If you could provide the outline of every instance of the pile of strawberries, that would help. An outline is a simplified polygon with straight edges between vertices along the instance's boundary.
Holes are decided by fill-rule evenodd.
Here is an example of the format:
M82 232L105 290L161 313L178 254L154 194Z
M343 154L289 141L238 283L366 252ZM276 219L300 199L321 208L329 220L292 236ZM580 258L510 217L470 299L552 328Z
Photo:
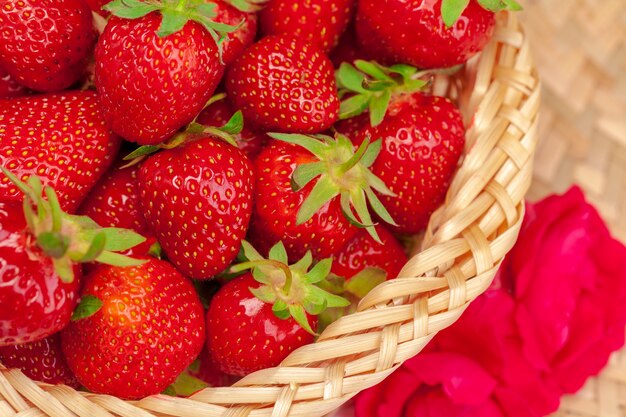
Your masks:
M22 369L30 378L132 399L163 392L184 396L206 385L221 385L259 369L276 366L293 350L310 343L325 326L354 309L359 299L380 282L397 276L406 259L403 237L420 232L442 201L463 151L465 129L460 113L449 99L428 94L429 79L440 67L452 71L482 49L494 31L496 11L520 7L512 0L113 0L0 0L0 333L0 363ZM102 34L93 23L107 18Z

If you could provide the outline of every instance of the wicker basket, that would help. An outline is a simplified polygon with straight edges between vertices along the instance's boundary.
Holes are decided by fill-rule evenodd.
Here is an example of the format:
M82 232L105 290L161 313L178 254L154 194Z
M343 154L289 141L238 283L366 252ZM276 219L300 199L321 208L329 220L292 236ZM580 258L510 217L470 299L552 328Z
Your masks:
M435 91L457 99L468 124L466 155L449 191L445 205L433 215L417 252L402 270L399 278L380 285L363 299L357 313L340 319L327 328L317 342L294 351L279 367L255 372L229 388L208 388L186 399L160 395L129 403L110 396L78 392L64 386L53 386L32 382L18 370L9 370L0 366L0 416L34 417L44 415L55 417L111 417L115 415L127 417L170 416L191 417L252 417L321 416L331 412L362 390L379 383L403 362L420 352L436 333L456 321L468 305L489 286L502 259L515 243L523 216L523 198L531 182L533 155L536 143L540 87L531 58L528 43L515 15L502 12L493 41L480 56L467 65L465 70L451 79L441 78L434 83Z

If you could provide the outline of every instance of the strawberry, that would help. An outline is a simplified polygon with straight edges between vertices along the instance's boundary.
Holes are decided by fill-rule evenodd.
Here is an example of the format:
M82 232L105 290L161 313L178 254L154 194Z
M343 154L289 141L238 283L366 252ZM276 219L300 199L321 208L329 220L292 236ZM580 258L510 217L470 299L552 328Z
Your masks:
M24 96L30 93L28 89L21 85L7 72L0 66L0 99L16 97Z
M340 38L338 43L330 55L330 58L336 68L340 67L342 63L346 62L350 63L355 61L358 59L364 59L368 56L364 51L359 48L356 38L356 30L353 23L346 30Z
M264 36L271 35L283 35L292 34L310 43L318 46L326 53L330 52L337 44L341 35L345 30L350 20L354 6L356 0L269 0L260 13L261 30Z
M447 0L359 0L356 18L356 27L360 45L374 59L390 64L403 63L422 68L432 68L449 67L464 63L483 48L489 40L495 27L495 12L504 9L519 10L519 5L513 0L471 0L467 1ZM390 19L390 16L401 16L401 19Z
M202 133L196 134L184 133L185 141L182 145L153 154L143 162L139 172L140 201L145 218L168 258L185 275L195 279L208 279L223 271L237 255L241 241L246 234L252 210L252 198L254 186L253 165L240 150L229 144Z
M156 242L147 224L140 207L138 176L140 165L136 164L126 168L122 166L121 160L109 170L92 189L90 193L78 210L79 214L87 216L103 227L114 227L130 229L147 238L145 242L129 250L126 254L131 256L136 255L140 256L149 254L152 245Z
M223 387L232 385L236 380L235 378L220 371L218 367L213 360L209 351L205 345L196 363L189 367L189 373L190 375L203 381L211 387Z
M338 117L339 104L333 72L332 63L319 48L291 35L267 36L246 50L231 66L226 76L226 90L234 108L241 109L246 121L256 128L263 130L276 130L284 132L319 132L331 127Z
M255 160L257 179L254 214L250 239L264 253L274 244L281 240L286 246L290 259L299 259L310 249L317 259L330 256L359 230L351 224L364 227L376 237L376 233L368 209L368 204L388 222L394 223L371 190L375 189L384 194L391 194L385 185L368 170L380 150L380 141L371 144L365 142L355 153L352 143L344 136L339 135L336 139L320 135L312 137L294 134L270 134L274 139Z
M203 308L192 284L167 262L156 259L151 259L143 265L125 268L101 266L87 276L81 294L81 306L86 299L92 308L85 308L85 314L77 315L62 333L62 347L69 366L81 383L92 392L112 395L124 399L137 399L162 392L200 354L204 341L204 325Z
M197 123L208 126L220 126L226 124L233 116L235 112L227 100L222 99L217 95L218 100L213 103L203 110L197 118ZM267 142L269 138L263 133L255 131L244 125L241 132L235 135L235 138L238 146L252 161L258 155Z
M334 260L331 271L335 274L349 280L367 268L378 268L385 272L385 279L391 279L397 277L400 271L407 261L407 258L403 248L394 236L384 226L380 225L375 228L381 241L380 243L373 239L371 235L365 230L361 230L338 251L333 256Z
M230 26L215 23L211 20L215 15L215 3L206 3L202 0L188 0L182 12L178 10L176 1L129 2L122 0L116 0L105 7L113 14L99 40L96 50L95 84L100 97L105 118L113 131L126 139L143 145L160 143L172 136L177 130L191 122L202 109L219 83L224 67L220 60L220 48L216 42L218 35L215 30L232 30Z
M237 27L235 31L229 34L228 39L225 40L222 46L223 50L223 60L226 65L231 63L250 45L254 42L257 30L257 17L256 13L248 12L246 8L242 10L235 8L236 4L231 5L228 0L210 0L216 4L215 11L216 15L214 19L216 22L232 26Z
M67 92L12 99L0 100L0 165L14 171L22 180L31 175L38 175L46 185L51 185L59 194L61 206L65 211L74 212L89 190L110 165L119 147L120 140L107 129L102 118L95 92ZM21 201L22 198L16 187L0 174L0 199L5 200Z
M119 229L102 229L87 217L71 216L61 211L57 196L50 187L43 187L38 177L29 178L28 185L20 181L14 175L2 168L3 172L27 196L23 205L15 202L0 202L0 266L0 342L0 346L27 343L44 338L60 330L68 323L77 300L81 269L78 263L93 261L123 265L137 264L137 261L112 252L127 249L143 241L141 237L133 233ZM46 194L47 201L41 195Z
M81 0L1 0L0 5L0 65L20 84L37 91L48 92L63 90L75 83L83 75L88 59L96 40L96 36L90 10Z
M75 388L80 387L78 382L68 367L62 352L60 334L57 333L44 339L24 344L8 346L0 346L0 362L6 367L20 369L25 375L34 380L51 384L63 384Z
M312 261L310 251L296 264L288 265L284 246L280 242L270 250L270 258L266 260L250 245L244 241L242 245L248 262L234 266L232 272L253 269L225 284L214 297L207 313L207 345L214 362L222 372L232 375L243 376L257 370L276 366L294 350L313 341L317 322L316 316L327 308L347 305L346 300L320 289L317 285L327 277L333 260L326 259L318 263L309 271Z
M339 131L349 135L357 145L369 137L382 138L383 143L380 155L371 168L372 172L381 178L389 188L397 197L380 195L381 202L398 224L395 230L401 233L416 233L425 227L431 214L444 200L447 189L464 147L464 128L461 114L451 101L445 98L414 93L412 94L401 94L393 98L381 123L373 127L368 114L363 114L353 119L343 122L336 127Z

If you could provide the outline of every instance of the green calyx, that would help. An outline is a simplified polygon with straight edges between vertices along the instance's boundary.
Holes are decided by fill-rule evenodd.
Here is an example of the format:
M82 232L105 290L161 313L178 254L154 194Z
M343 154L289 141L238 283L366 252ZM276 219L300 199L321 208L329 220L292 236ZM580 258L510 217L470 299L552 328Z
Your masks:
M162 21L157 34L161 37L166 37L183 29L187 22L194 21L200 24L205 28L217 44L221 58L222 52L222 42L228 38L228 34L234 31L239 27L220 23L213 21L217 15L215 3L202 0L113 0L103 8L118 17L129 19L136 19L158 10L162 16Z
M370 62L362 60L356 60L354 65L344 62L336 72L335 76L339 91L339 95L342 100L340 108L340 119L347 119L362 114L365 110L369 110L370 116L370 125L375 126L381 123L386 113L392 97L397 94L410 93L422 90L428 83L419 78L426 74L409 65L399 64L389 67L385 67L375 62Z
M234 273L251 270L254 279L263 285L257 288L249 288L253 295L262 301L273 305L272 310L279 319L287 319L291 317L304 329L311 334L316 334L311 327L306 314L319 315L328 308L344 307L350 304L348 300L320 288L322 284L329 274L332 264L332 258L325 259L312 266L313 260L310 250L299 262L289 266L286 250L281 241L270 250L268 259L263 258L248 242L242 241L243 252L248 261L231 267L229 272Z
M384 221L392 225L396 224L377 196L376 192L388 196L394 196L382 180L372 173L370 169L381 151L382 143L380 139L372 143L367 137L355 152L352 142L345 136L337 133L336 138L323 135L313 135L269 133L272 138L304 147L316 157L318 161L297 166L292 176L292 189L297 192L317 177L315 185L297 213L296 224L302 224L306 222L327 203L333 199L339 197L343 213L353 225L366 229L375 240L380 241L367 205Z
M55 270L63 282L72 282L74 278L73 267L75 263L98 262L116 266L132 266L139 265L145 262L117 253L131 248L145 241L144 237L130 230L115 228L103 228L86 216L70 215L62 211L57 195L51 187L43 187L41 180L36 176L31 176L25 184L4 167L0 167L2 172L25 194L23 205L25 218L30 232L35 239L36 245L48 256L52 259Z
M234 7L243 12L249 13L256 12L260 11L263 7L269 0L227 0L225 1Z
M441 6L441 13L444 22L448 28L452 27L458 20L469 4L470 0L443 0ZM518 11L522 10L521 5L515 0L478 0L478 3L485 9L494 12L498 12L504 10Z
M238 147L236 140L236 135L239 135L243 129L244 122L242 112L237 110L227 123L220 127L212 126L205 126L194 121L187 126L186 130L175 135L170 139L162 144L141 146L122 159L131 161L127 166L136 164L149 155L165 149L172 149L181 145L202 135L210 135L226 142L233 146Z

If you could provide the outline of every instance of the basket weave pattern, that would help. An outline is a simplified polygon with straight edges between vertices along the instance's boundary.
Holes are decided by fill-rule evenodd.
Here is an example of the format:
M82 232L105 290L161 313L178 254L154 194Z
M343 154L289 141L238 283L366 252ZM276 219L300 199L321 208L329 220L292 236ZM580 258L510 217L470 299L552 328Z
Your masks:
M465 157L450 188L446 203L433 215L419 248L397 278L380 285L362 300L357 313L341 318L326 329L317 342L295 350L279 367L260 371L250 375L229 388L208 388L187 399L158 395L135 402L128 402L109 396L78 392L64 386L53 386L32 382L18 370L10 370L0 366L0 416L33 417L48 415L54 417L139 417L162 416L198 417L252 417L321 416L331 412L362 390L379 383L403 362L420 352L436 333L456 321L468 305L490 285L502 259L515 243L523 216L523 199L531 181L533 156L537 137L537 115L540 99L540 89L525 36L514 14L501 13L493 40L478 58L472 61L463 72L450 79L443 77L434 82L435 92L456 98L469 126Z

